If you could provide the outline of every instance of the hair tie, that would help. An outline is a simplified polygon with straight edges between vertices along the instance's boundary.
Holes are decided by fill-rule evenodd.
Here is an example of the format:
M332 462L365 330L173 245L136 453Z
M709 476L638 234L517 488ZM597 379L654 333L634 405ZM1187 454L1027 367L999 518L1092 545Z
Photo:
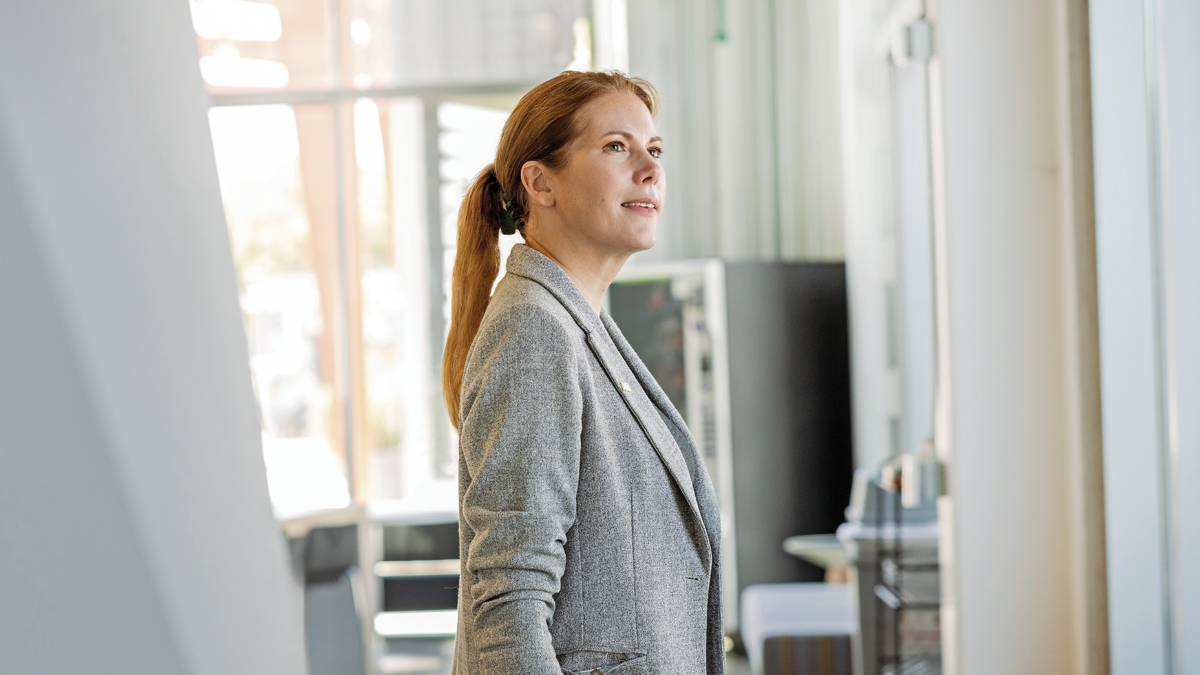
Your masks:
M516 233L518 228L518 222L514 217L512 211L508 205L510 201L508 196L498 184L498 197L500 208L501 232L507 235L511 235Z

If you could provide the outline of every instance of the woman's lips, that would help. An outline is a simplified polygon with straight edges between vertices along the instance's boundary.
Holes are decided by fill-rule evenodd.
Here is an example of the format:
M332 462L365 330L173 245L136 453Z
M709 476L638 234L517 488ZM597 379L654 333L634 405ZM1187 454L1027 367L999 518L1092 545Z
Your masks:
M621 205L623 207L645 215L655 215L657 212L657 206L654 202L648 201L629 201L631 202L626 202Z

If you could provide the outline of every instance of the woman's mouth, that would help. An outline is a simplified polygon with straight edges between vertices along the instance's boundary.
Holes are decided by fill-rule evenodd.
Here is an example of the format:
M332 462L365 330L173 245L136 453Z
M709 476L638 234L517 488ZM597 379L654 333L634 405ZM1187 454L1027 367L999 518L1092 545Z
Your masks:
M620 204L621 206L645 215L654 215L657 210L657 203L646 201L631 201Z

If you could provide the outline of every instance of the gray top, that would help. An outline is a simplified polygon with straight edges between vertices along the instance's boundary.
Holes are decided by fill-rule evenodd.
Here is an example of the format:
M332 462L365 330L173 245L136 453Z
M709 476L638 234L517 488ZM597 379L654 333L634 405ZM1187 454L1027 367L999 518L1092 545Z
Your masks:
M462 388L459 460L461 555L460 609L454 672L459 675L596 673L606 675L725 673L720 600L720 525L714 490L686 424L606 313L597 316L562 268L532 248L515 246L468 355Z

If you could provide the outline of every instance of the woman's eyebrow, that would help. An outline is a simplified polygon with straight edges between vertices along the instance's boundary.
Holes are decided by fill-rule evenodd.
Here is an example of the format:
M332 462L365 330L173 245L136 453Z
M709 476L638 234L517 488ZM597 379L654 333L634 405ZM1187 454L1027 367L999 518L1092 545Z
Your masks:
M615 135L623 137L631 141L635 140L631 133L621 131L610 131L601 135L604 137ZM662 138L658 136L654 136L648 140L648 143L662 142Z

